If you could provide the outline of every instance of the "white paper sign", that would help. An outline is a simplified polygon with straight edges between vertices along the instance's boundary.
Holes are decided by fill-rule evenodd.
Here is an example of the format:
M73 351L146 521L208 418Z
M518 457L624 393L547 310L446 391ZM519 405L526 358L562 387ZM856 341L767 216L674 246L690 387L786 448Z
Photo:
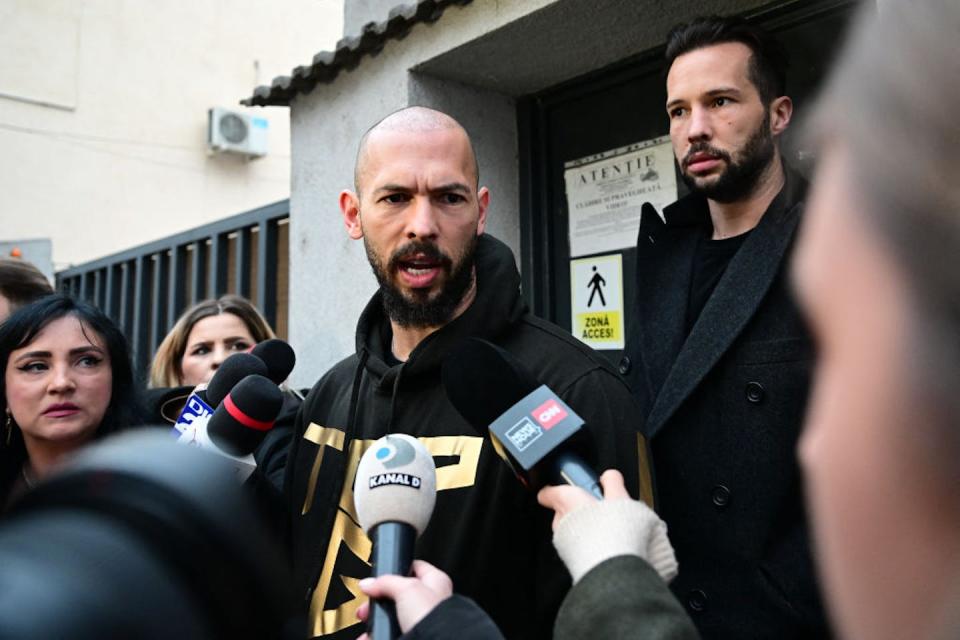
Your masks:
M571 260L571 321L573 334L583 342L595 349L604 350L624 349L624 324L622 276L622 254L618 254Z
M658 211L678 198L672 146L668 135L566 163L564 172L569 215L569 236L571 257L614 251L635 245L642 204L649 201Z

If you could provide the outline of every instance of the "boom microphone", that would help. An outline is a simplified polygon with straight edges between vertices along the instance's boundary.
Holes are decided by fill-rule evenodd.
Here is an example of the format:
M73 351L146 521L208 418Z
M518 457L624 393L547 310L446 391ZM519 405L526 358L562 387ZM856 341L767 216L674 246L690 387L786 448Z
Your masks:
M362 457L358 466L354 490L355 506L361 526L373 542L372 561L372 576L391 575L409 575L413 559L415 541L428 524L434 508L436 493L436 473L433 458L418 440L406 434L390 434L376 441ZM368 623L371 640L393 640L401 635L394 603L388 600L371 602L371 609Z
M477 338L467 338L463 344L448 356L442 367L442 382L447 397L464 419L480 433L489 433L494 447L509 465L524 485L536 490L547 484L565 483L583 488L599 500L603 496L596 473L576 452L578 443L587 437L583 420L547 386L541 384L511 354L491 343Z
M294 351L288 343L280 339L274 338L257 344L251 349L250 354L259 358L263 361L267 369L265 376L278 385L286 380L295 366L296 358Z

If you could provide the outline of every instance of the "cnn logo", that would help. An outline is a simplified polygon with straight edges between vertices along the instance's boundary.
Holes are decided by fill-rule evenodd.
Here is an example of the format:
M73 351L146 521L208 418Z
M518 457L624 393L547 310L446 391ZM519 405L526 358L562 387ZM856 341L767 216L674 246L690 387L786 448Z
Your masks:
M535 409L531 414L534 418L546 431L565 418L568 414L554 399L550 399Z

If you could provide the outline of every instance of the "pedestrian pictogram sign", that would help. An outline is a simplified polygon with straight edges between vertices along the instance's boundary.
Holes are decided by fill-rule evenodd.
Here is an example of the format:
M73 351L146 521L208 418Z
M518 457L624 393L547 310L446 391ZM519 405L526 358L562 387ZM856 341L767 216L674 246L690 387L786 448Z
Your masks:
M622 268L622 257L621 253L571 260L571 314L573 334L586 344L596 349L616 350L624 348Z

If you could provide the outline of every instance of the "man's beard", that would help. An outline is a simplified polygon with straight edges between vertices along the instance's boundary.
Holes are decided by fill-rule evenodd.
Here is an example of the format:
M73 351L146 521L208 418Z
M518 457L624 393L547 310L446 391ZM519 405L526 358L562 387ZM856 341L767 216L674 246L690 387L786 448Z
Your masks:
M473 281L477 237L473 235L456 263L434 244L415 240L399 248L392 254L388 263L384 265L380 257L364 238L364 244L368 259L379 284L385 313L390 319L401 327L414 328L439 327L450 321ZM414 254L421 254L433 261L438 262L445 276L443 286L432 299L430 289L412 289L410 299L396 286L391 276L401 269L400 263Z
M740 151L736 163L728 152L712 147L705 141L695 142L688 151L683 161L681 174L684 181L692 191L711 200L722 203L729 203L741 200L752 194L757 187L761 176L774 158L775 148L773 137L769 130L770 118L768 112L760 127L754 132ZM714 182L707 184L698 184L696 178L688 174L686 169L688 160L693 154L705 152L722 159L726 165L725 169Z

